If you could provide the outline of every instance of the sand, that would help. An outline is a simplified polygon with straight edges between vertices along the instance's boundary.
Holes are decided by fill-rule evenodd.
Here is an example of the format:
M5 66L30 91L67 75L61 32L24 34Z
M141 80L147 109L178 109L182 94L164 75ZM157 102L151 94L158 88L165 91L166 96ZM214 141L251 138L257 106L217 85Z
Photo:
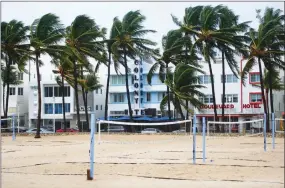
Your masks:
M14 142L11 137L2 137L2 188L17 188L21 187L30 188L92 188L96 187L105 188L119 188L123 187L142 188L148 187L163 188L171 187L188 188L219 188L224 187L239 188L279 188L284 187L284 138L276 138L276 149L272 150L271 138L267 138L267 152L263 151L263 137L207 137L206 144L206 164L202 160L202 136L196 136L197 151L196 156L196 165L192 164L193 160L193 137L182 135L102 135L102 144L95 143L95 179L91 181L86 181L86 172L89 167L89 157L90 135L69 135L67 136L44 136L39 140L32 137L18 136Z

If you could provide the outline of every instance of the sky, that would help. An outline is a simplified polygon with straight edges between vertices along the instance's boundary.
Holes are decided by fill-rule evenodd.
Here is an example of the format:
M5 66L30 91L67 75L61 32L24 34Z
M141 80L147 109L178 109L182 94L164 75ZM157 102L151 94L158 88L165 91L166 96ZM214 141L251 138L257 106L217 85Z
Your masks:
M36 19L47 13L53 13L60 17L61 22L66 26L70 25L76 16L83 14L87 15L94 19L97 24L102 27L106 27L108 31L111 27L113 18L117 16L121 19L128 11L135 10L141 10L141 13L146 16L145 27L147 29L152 29L157 31L156 33L147 35L146 38L150 39L157 42L159 48L161 48L161 39L163 35L166 35L169 30L179 28L172 22L171 13L182 20L185 8L192 6L203 5L210 5L214 6L220 4L226 5L238 15L240 15L240 21L252 21L251 26L256 29L258 25L258 21L256 18L256 9L264 10L267 7L279 8L284 11L284 2L2 2L1 11L1 21L9 21L13 19L24 21L24 24L29 25Z

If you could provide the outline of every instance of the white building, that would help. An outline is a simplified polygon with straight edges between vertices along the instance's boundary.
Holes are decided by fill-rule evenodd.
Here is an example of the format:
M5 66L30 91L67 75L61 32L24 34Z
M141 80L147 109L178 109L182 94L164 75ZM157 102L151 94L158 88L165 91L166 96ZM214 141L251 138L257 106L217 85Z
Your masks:
M243 85L240 79L235 77L227 64L225 66L226 79L225 77L226 82L225 87L226 87L225 94L225 108L224 113L225 121L237 122L238 121L248 121L263 118L263 114L264 112L260 88L254 87L253 84L260 84L260 75L258 67L259 66L255 66L250 72L247 79L245 81L245 85ZM200 75L200 81L207 88L203 88L202 92L207 96L199 98L206 104L199 112L196 108L195 113L197 114L198 120L197 121L200 125L202 121L202 117L206 117L206 121L214 121L214 116L213 101L212 90L208 65L207 63L203 62L203 70L207 73L204 75ZM214 79L214 84L217 108L217 112L219 121L222 121L222 95L223 91L222 76L222 66L221 59L217 59L217 63L213 63L212 67ZM275 113L275 117L281 117L281 113L284 112L284 108L285 94L283 91L279 92L273 91ZM240 67L245 67L246 60L240 59ZM284 71L280 71L280 75L284 83ZM246 128L249 129L249 126Z

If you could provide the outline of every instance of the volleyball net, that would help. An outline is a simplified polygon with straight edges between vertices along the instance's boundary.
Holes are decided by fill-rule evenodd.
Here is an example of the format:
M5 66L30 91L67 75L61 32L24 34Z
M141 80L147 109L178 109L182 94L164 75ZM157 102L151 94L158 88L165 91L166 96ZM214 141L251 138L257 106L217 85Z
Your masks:
M101 136L102 132L103 134L120 133L141 134L141 135L146 134L161 134L159 133L167 134L169 133L173 135L173 136L177 135L190 135L192 131L192 120L190 119L191 120L186 120L167 122L157 122L153 123L141 122L123 122L115 121L99 120L98 123L98 141L100 142L103 140Z
M207 136L210 136L211 133L215 134L216 133L223 134L228 134L247 135L254 135L263 134L264 126L264 119L258 119L249 121L227 122L209 121L207 123L207 128L206 133L207 131Z
M275 127L275 132L282 133L284 133L285 131L285 127L284 129L285 125L285 119L280 118L276 118L274 119Z

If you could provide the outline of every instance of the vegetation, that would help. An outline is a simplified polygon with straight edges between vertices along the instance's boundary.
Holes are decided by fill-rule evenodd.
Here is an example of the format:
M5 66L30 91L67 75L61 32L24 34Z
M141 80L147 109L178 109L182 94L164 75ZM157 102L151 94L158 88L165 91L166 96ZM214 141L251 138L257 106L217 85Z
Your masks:
M3 92L4 117L8 115L9 89L11 85L21 84L17 78L17 72L25 72L25 65L28 60L35 62L36 67L38 92L37 132L35 138L40 138L41 114L41 84L40 67L45 63L40 59L44 55L49 55L52 59L51 63L57 68L53 71L57 76L56 80L61 89L64 121L64 128L66 132L66 126L64 90L65 82L74 88L77 124L80 130L79 95L80 93L84 102L86 121L89 126L89 121L87 109L87 94L102 87L96 74L101 70L101 65L106 66L108 70L107 77L105 108L105 119L107 119L109 92L110 74L111 66L114 66L116 73L125 75L125 81L129 114L131 121L133 118L129 86L129 77L132 73L129 68L129 62L137 60L149 63L153 63L147 76L147 81L151 86L153 76L157 74L161 82L165 83L167 90L167 95L161 100L161 109L165 110L167 105L168 118L171 119L171 103L178 111L181 117L184 119L183 108L186 112L186 117L191 111L189 105L199 109L203 104L199 99L204 94L200 91L204 86L199 83L198 73L209 74L213 99L215 121L218 120L216 97L212 65L218 61L217 51L221 53L223 91L222 98L225 97L226 84L225 63L229 66L233 74L244 81L254 66L258 65L261 80L258 86L261 90L265 113L269 115L269 99L271 106L271 113L274 112L272 90L284 89L279 83L280 79L277 73L279 69L285 69L284 54L284 16L279 9L266 8L262 16L261 10L257 10L257 17L259 24L257 29L249 28L250 21L239 23L239 16L227 7L222 5L216 6L198 6L186 8L182 21L172 15L172 20L178 27L171 30L162 38L162 53L158 50L155 42L146 38L147 34L157 32L144 26L146 18L139 10L127 12L122 19L115 17L108 38L106 38L107 29L97 25L95 20L86 15L78 15L67 28L61 24L58 16L48 13L37 19L29 26L25 26L21 21L13 20L9 22L1 22L1 63L3 86L3 90L6 89L6 98ZM243 71L239 72L238 59L242 56L247 59ZM202 62L206 63L209 69L209 73L202 71ZM222 120L224 116L224 100L222 100ZM124 73L118 72L121 65L124 69ZM91 62L96 61L95 69Z

